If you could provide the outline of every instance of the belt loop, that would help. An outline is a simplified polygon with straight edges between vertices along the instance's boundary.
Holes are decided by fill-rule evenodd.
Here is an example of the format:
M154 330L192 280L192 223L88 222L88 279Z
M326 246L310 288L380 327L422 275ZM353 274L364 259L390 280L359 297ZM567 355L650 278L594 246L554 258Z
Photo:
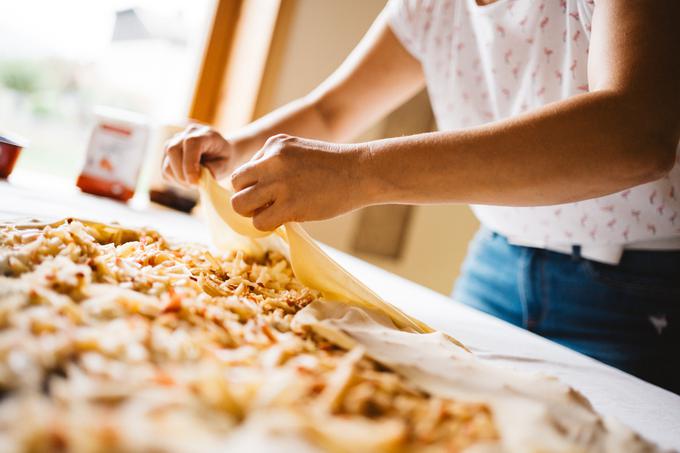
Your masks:
M580 259L581 259L581 246L579 245L573 245L572 248L572 260L576 261Z

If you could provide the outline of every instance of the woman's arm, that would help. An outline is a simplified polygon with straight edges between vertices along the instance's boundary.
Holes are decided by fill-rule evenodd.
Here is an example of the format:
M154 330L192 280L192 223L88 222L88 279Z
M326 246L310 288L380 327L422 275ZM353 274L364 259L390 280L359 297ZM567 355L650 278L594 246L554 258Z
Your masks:
M233 197L234 208L242 214L255 215L256 226L267 229L290 220L318 219L370 204L393 202L402 203L460 202L511 205L546 205L597 197L657 179L672 169L680 132L680 6L676 0L598 0L595 7L588 71L591 92L549 105L518 117L459 132L440 132L384 140L353 146L335 146L291 138L278 138L265 147L262 158L247 164L234 173L233 182L236 189L247 189ZM304 152L324 147L330 151L316 154ZM346 181L336 175L354 175ZM320 168L336 168L324 173ZM269 207L263 209L263 199Z
M385 14L381 14L359 44L337 70L322 84L306 96L290 103L261 118L233 134L225 137L206 126L193 126L166 145L167 158L164 163L164 174L183 183L195 183L198 177L200 163L207 164L218 177L226 176L235 168L252 157L272 135L282 133L334 142L350 140L364 129L412 96L425 84L420 63L404 49L387 24Z
M680 131L680 4L676 1L643 1L599 0L595 6L588 68L590 93L552 104L512 119L457 133L438 133L370 144L372 170L377 176L377 202L460 202L509 205L536 205L555 204L597 197L660 178L673 167Z

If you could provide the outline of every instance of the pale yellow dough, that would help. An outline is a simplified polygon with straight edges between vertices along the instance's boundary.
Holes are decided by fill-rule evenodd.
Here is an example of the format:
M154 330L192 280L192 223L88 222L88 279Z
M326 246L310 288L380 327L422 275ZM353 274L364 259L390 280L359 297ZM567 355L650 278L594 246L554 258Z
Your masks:
M382 299L331 259L298 224L289 223L268 234L255 229L250 220L240 216L231 209L231 192L218 184L208 171L204 170L200 182L200 189L214 243L220 248L241 247L255 253L273 248L287 255L296 276L303 284L321 291L326 300L313 302L296 314L293 324L299 328L308 327L335 344L349 350L360 344L370 357L396 371L430 394L462 401L483 402L491 407L495 423L500 433L499 442L478 444L466 449L466 453L586 453L644 453L661 451L613 419L599 416L581 394L555 379L535 374L525 374L494 366L480 360L457 341L408 316Z
M262 251L266 248L260 240L276 235L288 244L287 255L297 278L307 286L321 291L326 299L338 301L361 307L375 309L387 315L400 329L421 333L434 332L429 326L407 315L384 300L328 256L298 223L288 223L271 232L263 232L254 227L251 220L236 213L231 206L232 191L218 183L209 171L204 168L200 179L199 188L213 241L217 247L227 249L238 246L254 253Z

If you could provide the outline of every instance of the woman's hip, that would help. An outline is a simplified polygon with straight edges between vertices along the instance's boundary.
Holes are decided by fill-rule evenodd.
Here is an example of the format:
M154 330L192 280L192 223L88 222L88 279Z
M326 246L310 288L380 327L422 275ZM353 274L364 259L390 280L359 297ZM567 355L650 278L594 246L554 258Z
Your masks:
M469 250L453 294L454 299L527 329L610 364L639 375L653 363L656 370L663 368L662 363L670 363L670 355L680 342L680 251L625 251L618 266L602 264L581 258L576 247L571 255L533 248L512 245L502 236L482 228L470 245ZM660 378L649 375L647 379L659 382Z

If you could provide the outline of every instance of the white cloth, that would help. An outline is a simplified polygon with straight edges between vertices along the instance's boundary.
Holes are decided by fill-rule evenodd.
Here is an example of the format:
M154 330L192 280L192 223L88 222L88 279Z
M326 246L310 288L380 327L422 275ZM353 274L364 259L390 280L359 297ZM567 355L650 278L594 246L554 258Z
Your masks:
M500 0L482 7L473 0L391 0L387 10L390 27L408 51L421 61L438 127L442 130L453 130L507 118L540 106L588 91L587 60L594 1L590 0ZM680 154L669 175L659 180L607 196L574 203L537 207L472 206L476 215L487 228L507 236L513 242L554 249L580 245L593 252L594 259L607 262L617 261L625 246L637 242L680 237Z

